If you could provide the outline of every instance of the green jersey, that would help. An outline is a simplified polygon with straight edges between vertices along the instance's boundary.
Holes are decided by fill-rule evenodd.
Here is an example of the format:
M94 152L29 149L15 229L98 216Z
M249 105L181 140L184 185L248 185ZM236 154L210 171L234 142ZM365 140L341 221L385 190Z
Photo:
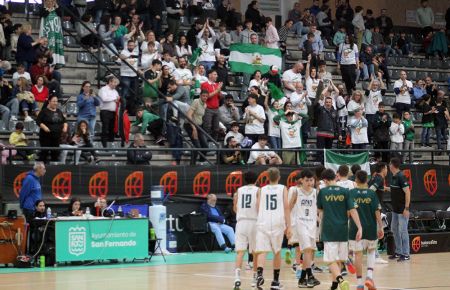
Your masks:
M357 207L353 199L349 197L349 193L347 189L339 186L329 186L320 190L317 200L317 208L323 210L321 236L321 240L325 242L344 242L348 241L348 211Z
M350 190L349 195L355 202L358 206L357 209L359 217L363 230L362 239L369 240L377 240L377 232L376 211L381 210L381 207L376 194L373 190L369 189L364 189L357 188ZM356 236L357 230L356 225L352 219L350 222L349 239L354 240Z

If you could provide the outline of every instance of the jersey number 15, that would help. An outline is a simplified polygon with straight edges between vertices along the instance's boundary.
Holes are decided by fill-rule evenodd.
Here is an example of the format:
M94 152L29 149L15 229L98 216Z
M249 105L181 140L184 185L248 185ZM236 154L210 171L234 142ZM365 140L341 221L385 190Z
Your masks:
M276 195L270 195L266 197L266 210L276 210L277 208L277 202Z

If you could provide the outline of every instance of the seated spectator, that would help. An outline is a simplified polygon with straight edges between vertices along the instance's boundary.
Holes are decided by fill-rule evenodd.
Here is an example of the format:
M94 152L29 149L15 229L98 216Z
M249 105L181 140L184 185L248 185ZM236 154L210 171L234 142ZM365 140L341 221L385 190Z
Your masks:
M243 27L242 23L237 23L236 25L236 29L231 31L230 33L231 41L232 44L239 43L241 43L243 28Z
M19 110L19 101L16 97L16 95L13 95L13 90L11 85L5 80L0 75L0 113L2 117L2 121L6 124L4 125L9 124L9 120L16 121L18 116Z
M235 106L233 96L231 95L226 95L225 97L225 101L222 106L219 107L219 121L225 126L227 130L230 130L232 124L239 121L240 120L240 116L239 109Z
M32 160L34 159L34 155L32 151L30 150L22 150L17 147L25 147L29 146L28 141L28 139L24 133L23 134L24 124L21 122L17 122L15 127L15 131L10 134L9 139L9 144L15 147L16 147L17 152L16 156L17 155L21 156L24 160Z
M370 46L366 46L363 52L362 51L359 57L360 65L360 70L359 79L366 81L368 80L375 74L373 62L373 56L374 58L372 47ZM361 77L362 74L362 79Z
M83 120L78 123L76 130L70 140L69 146L71 147L60 145L60 147L77 148L93 148L91 136L89 130L87 121ZM87 151L75 150L75 165L78 165L80 157L82 157L90 163L94 162L97 163L98 161L97 155L94 150ZM65 165L66 158L68 151L62 151L60 157L60 161Z
M100 44L95 27L93 21L93 17L89 14L84 14L81 18L81 23L76 23L76 27L77 33L80 38L80 40L81 44L85 46L92 52L96 52L98 49Z
M137 126L141 125L140 131L142 135L146 135L148 130L152 134L155 139L155 143L158 145L164 145L164 138L162 133L163 127L163 120L158 116L146 110L142 106L136 110L136 118L135 122L133 122L132 126ZM140 128L135 128L138 130Z
M259 43L258 34L251 28L253 28L253 24L252 20L248 19L246 19L244 23L245 25L245 29L242 31L241 36L241 40L240 42L245 44L248 43L252 43L251 38L252 35L255 35L256 37L255 41L257 42L254 44L258 44Z
M220 209L216 206L217 198L215 194L207 194L207 201L202 204L200 210L203 213L207 216L207 219L210 229L215 236L218 244L221 249L228 253L234 248L235 244L235 237L234 232L232 227L226 225L226 221ZM223 234L227 237L230 243L231 248L227 247Z
M17 154L17 151L13 149L14 148L10 145L5 145L2 143L0 143L1 158L1 162L0 164L4 165L8 163L8 160L12 160L10 159Z
M47 64L47 58L46 56L42 56L38 59L37 63L32 65L30 70L31 78L33 83L36 83L38 75L39 76L44 76L46 77L48 81L57 81L58 85L61 83L61 73L58 71L54 69L54 67Z
M15 56L17 64L23 64L28 71L36 58L35 47L39 44L43 42L43 39L39 38L35 42L31 36L32 30L31 24L27 23L22 25L22 29L17 42L17 51Z
M154 42L149 42L148 45L146 52L143 52L141 56L141 66L144 70L149 69L152 64L153 60L161 60L161 56L157 50Z
M79 198L75 197L72 197L70 201L67 212L66 213L67 216L83 216L84 213L83 212L81 208L81 201Z
M320 9L320 11L316 16L318 27L318 28L322 33L324 38L328 41L330 41L331 36L333 32L332 22L330 18L329 20L328 14L329 14L331 10L329 6L327 5L323 5Z
M240 150L241 146L233 136L229 136L225 141L225 145L224 149L231 149L233 150L221 151L221 160L223 164L230 164L234 165L245 164L245 162L242 155Z
M384 43L384 53L386 58L387 58L392 55L392 56L396 56L397 55L402 53L400 52L402 51L398 50L397 44L397 40L393 32L389 32L388 36L385 38Z
M341 44L345 43L345 39L347 35L346 29L344 25L341 25L334 35L333 39L333 43L336 47L337 50Z
M89 130L92 139L95 134L96 114L96 107L100 105L100 98L96 96L91 88L91 83L88 81L83 81L81 88L80 93L77 97L77 108L78 106L77 123L83 120L87 122L89 126Z
M441 60L445 60L446 57L448 52L448 47L449 43L446 36L445 35L445 30L441 28L441 30L435 33L433 37L432 38L430 45L425 49L427 56L439 57Z
M108 208L108 203L106 199L107 198L99 197L95 203L93 208L96 210L92 213L94 216L101 217L109 217L113 216L114 212L113 210Z
M374 53L383 53L383 50L382 52L381 48L384 42L383 37L383 36L380 32L380 28L379 26L375 26L372 33L372 45Z
M11 55L14 56L17 52L18 41L19 37L22 32L22 24L15 24L12 29L13 31L13 33L11 35ZM28 68L27 66L26 68Z
M178 40L178 43L175 48L176 50L176 56L179 57L186 57L188 58L192 56L192 47L187 43L187 39L185 35L181 35Z
M25 117L25 122L30 122L34 120L30 117L30 112L37 116L39 109L33 95L30 90L30 86L27 81L23 78L19 78L15 87L12 92L12 96L18 100L20 104L20 107Z
M37 200L35 203L35 208L33 216L34 219L45 219L47 218L46 213L46 205L44 201L42 200Z
M268 91L267 85L268 81L268 79L263 79L262 76L261 71L257 70L256 70L253 75L250 82L248 87L249 89L254 86L258 87L261 91L263 95L266 95Z
M36 80L36 84L32 86L31 91L33 95L39 109L40 110L43 106L44 102L46 102L48 98L49 94L49 91L47 85L47 80L45 76L38 76Z
M169 72L171 75L175 71L176 67L171 56L170 52L164 50L162 60L162 64L163 66L167 66L169 68Z
M414 104L418 104L427 93L425 86L425 82L423 80L419 79L418 80L417 79L413 88L413 97L414 97L413 101Z
M112 57L114 57L113 60L117 60L117 55L118 51L114 45L113 35L115 31L113 31L111 24L111 17L109 14L105 14L101 16L101 19L98 26L97 27L97 31L98 35L102 38L105 44L102 46L108 54ZM129 39L127 37L131 32L123 38L125 42Z
M258 97L254 94L250 94L248 97L248 102L249 106L245 107L245 112L243 118L245 121L245 135L251 139L254 145L259 139L259 136L263 135L265 131L264 128L264 124L266 117L264 109L261 105L257 104L257 99Z
M238 122L234 122L230 125L230 129L227 133L224 138L224 145L227 145L226 140L230 137L234 137L237 142L237 144L241 144L241 146L244 139L244 135L239 132L240 127Z
M154 43L154 44L156 51L161 52L162 52L162 49L160 43L156 40L155 35L155 33L151 30L147 32L145 36L145 40L142 43L140 47L142 53L144 53L148 52L148 44L150 43Z
M13 85L16 85L18 79L21 77L25 78L27 81L31 83L31 77L29 73L30 72L25 71L25 67L23 64L19 64L17 67L17 71L15 72L14 73L12 77Z
M251 147L252 149L247 163L249 164L262 165L278 165L282 164L282 159L273 151L257 151L257 149L270 149L267 145L268 139L268 137L264 135L260 135L257 142Z
M403 31L401 31L400 36L397 40L396 44L396 48L401 51L402 55L412 57L411 49L411 45L410 41L406 38L406 33Z
M150 150L128 150L127 153L127 164L140 165L150 165L150 162L152 158L152 154ZM133 142L129 147L131 149L136 149L147 148L145 145L145 141L143 135L139 133L136 133L134 137L134 141Z

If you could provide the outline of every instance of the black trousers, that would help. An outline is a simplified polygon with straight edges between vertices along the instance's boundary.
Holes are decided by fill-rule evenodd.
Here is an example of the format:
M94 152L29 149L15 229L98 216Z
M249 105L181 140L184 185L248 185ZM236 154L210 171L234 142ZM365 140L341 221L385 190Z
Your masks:
M162 136L163 126L164 126L163 121L162 119L157 119L148 124L147 129L155 138L158 138Z
M333 142L334 138L329 138L325 137L317 136L317 148L320 149L331 149L332 147ZM323 151L318 151L317 154L317 160L322 163L324 162L324 158Z
M346 88L348 94L352 94L352 91L355 90L356 84L356 76L357 78L356 71L356 66L355 64L352 64L348 65L340 65L340 67L342 78L345 84Z
M107 146L107 142L113 142L114 140L114 134L115 116L115 112L105 110L101 110L100 113L100 118L102 122L101 142L102 142L103 147L106 148Z
M386 164L389 160L389 151L384 151L382 152L375 152L375 158L379 159L381 155L381 158L382 162L386 162ZM374 149L389 149L389 141L376 141L374 144Z
M42 129L41 132L39 136L40 146L43 147L59 147L60 140L61 134L59 133L60 134L45 133ZM46 162L49 154L49 150L41 150L39 154L39 161ZM51 160L55 162L59 160L60 151L56 150L50 150Z
M198 135L198 139L194 139L192 135L193 129L192 131L192 127L190 123L185 123L184 126L185 131L187 132L195 148L208 148L208 143L203 133L198 130L197 131ZM198 151L194 150L191 154L191 162L190 160L191 165L195 165L197 160L197 157L200 155L199 161L203 163L206 159L205 157L207 153L205 150L200 153Z

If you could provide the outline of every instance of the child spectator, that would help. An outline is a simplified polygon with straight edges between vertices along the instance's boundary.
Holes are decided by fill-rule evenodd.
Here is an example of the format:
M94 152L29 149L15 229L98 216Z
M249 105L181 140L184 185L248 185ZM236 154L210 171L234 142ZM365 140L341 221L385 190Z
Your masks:
M226 140L230 137L234 137L234 138L237 142L237 143L242 145L242 141L244 140L244 135L239 132L239 123L237 122L233 122L230 127L230 131L228 131L224 138L224 145L226 145Z
M403 150L414 150L414 145L415 131L413 122L411 118L411 113L407 111L406 110L403 114L403 121L402 123L404 127L405 131L405 137ZM411 155L407 153L407 156ZM412 161L411 159L410 162Z
M149 68L152 64L153 60L161 60L161 57L158 52L156 48L156 46L154 42L149 42L147 46L147 51L142 53L141 58L141 67L145 70Z
M16 85L18 79L21 77L25 78L28 82L31 82L31 77L29 73L30 72L25 71L25 67L23 64L19 64L17 67L17 71L15 72L14 73L12 77L13 85Z
M432 147L430 144L430 136L431 132L434 127L434 118L435 108L430 105L431 100L431 96L429 95L425 95L419 105L419 108L423 115L422 118L422 124L421 143L421 147Z
M399 150L402 150L403 148L404 137L403 136L405 132L404 125L402 124L400 115L394 112L393 116L393 120L390 127L390 133L391 145L390 147L391 151L395 152Z
M15 131L10 134L9 141L10 145L14 146L17 150L17 155L21 156L24 160L33 160L34 158L34 154L29 150L22 150L17 147L25 147L29 146L28 141L28 139L23 132L24 126L25 125L21 122L17 122L15 127Z

